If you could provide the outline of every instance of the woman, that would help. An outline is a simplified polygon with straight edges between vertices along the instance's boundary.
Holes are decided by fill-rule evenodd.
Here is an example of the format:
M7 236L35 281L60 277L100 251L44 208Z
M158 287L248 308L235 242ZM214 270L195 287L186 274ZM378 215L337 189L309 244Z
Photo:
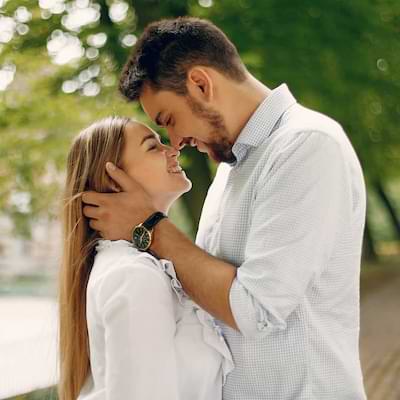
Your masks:
M161 143L158 135L145 126L126 118L112 117L95 123L79 134L72 146L68 159L63 215L64 251L60 279L60 373L59 394L60 400L130 399L145 400L214 400L222 398L222 384L233 367L231 355L212 317L201 309L186 296L177 278L171 262L139 251L125 240L112 241L104 240L91 228L82 213L81 192L89 190L108 192L118 190L105 172L105 163L110 161L119 166L140 183L150 195L157 209L167 214L174 201L191 189L191 184L177 162L179 152Z

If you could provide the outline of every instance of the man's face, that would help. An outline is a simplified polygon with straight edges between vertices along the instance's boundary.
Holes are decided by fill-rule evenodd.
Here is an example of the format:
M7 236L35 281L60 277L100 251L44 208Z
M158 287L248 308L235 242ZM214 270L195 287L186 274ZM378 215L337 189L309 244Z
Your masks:
M186 145L196 146L198 151L208 153L209 157L218 162L226 162L230 163L235 161L235 157L232 152L233 143L231 143L230 136L225 124L223 116L219 112L189 95L182 96L178 95L171 91L160 91L156 92L146 85L140 97L140 102L147 115L158 125L166 129L172 146L180 150Z

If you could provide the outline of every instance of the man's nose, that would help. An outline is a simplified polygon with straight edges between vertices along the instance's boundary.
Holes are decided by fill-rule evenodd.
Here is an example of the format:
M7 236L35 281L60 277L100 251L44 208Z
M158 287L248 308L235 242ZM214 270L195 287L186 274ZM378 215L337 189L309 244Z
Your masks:
M179 136L175 134L170 130L169 129L168 134L171 144L176 150L180 150L185 147L186 143L186 139Z

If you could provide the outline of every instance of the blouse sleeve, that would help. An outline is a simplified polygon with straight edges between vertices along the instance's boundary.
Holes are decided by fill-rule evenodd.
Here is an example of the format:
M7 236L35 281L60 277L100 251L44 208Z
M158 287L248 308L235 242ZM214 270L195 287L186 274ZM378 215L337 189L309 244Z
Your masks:
M174 338L176 326L172 298L169 286L162 276L152 266L148 265L142 260L142 265L124 265L110 271L105 278L99 293L98 303L105 331L105 376L106 400L124 400L129 399L152 400L179 400L177 370L174 345Z

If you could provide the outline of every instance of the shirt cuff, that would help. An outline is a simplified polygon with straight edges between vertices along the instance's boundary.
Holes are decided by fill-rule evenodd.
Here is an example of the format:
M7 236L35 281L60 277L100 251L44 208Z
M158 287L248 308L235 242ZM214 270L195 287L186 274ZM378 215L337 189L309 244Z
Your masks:
M285 321L272 312L271 308L267 309L241 284L237 277L233 281L230 291L229 297L231 309L237 326L243 337L255 339L264 337L277 330L285 330L287 325Z

